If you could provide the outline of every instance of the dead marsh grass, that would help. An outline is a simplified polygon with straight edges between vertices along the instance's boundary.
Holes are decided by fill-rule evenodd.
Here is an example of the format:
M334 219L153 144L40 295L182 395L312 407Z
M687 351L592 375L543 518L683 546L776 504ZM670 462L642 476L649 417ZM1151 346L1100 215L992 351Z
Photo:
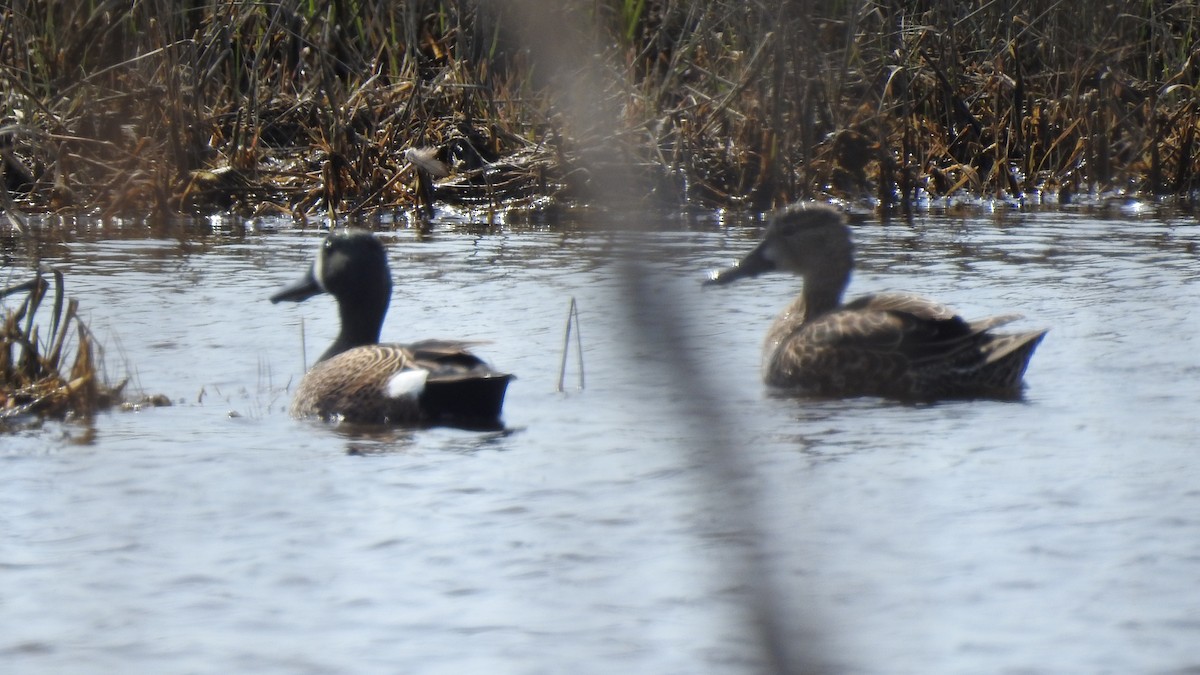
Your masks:
M1200 70L1195 39L1200 20L1195 3L1030 2L816 2L574 1L552 10L561 12L561 33L543 39L587 41L601 78L594 105L618 116L617 132L590 128L558 111L563 69L551 76L519 42L505 4L463 0L241 3L200 0L182 5L161 0L126 4L15 1L0 12L0 160L6 190L23 209L114 214L140 213L351 214L374 208L428 208L433 201L489 209L589 202L598 163L616 166L629 175L630 202L644 206L764 210L802 198L834 198L902 209L943 197L1019 199L1036 193L1066 202L1082 194L1191 197L1198 189L1196 85ZM410 159L417 150L447 166L448 176L434 176Z

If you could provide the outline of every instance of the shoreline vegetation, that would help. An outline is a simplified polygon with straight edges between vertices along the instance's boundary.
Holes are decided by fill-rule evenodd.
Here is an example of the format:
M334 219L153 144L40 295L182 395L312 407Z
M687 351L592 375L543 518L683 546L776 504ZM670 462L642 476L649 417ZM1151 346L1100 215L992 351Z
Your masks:
M431 210L434 203L492 211L621 203L651 209L725 209L755 213L803 199L832 199L906 213L938 200L1028 199L1065 204L1082 197L1174 198L1189 205L1200 184L1197 147L1200 15L1194 3L1029 0L1012 3L840 1L567 0L548 6L501 0L283 0L269 4L218 0L103 2L13 0L0 9L0 163L4 210L161 217L218 213L351 216L373 209ZM581 118L562 98L573 86L598 115ZM605 172L623 175L621 182L600 180ZM531 11L543 30L531 35Z

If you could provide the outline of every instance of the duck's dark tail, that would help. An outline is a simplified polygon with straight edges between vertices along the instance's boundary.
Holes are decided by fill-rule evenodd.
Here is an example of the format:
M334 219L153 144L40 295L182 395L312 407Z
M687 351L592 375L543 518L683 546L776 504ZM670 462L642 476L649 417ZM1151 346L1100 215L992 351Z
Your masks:
M979 372L979 381L987 387L1000 391L1008 390L1019 391L1025 371L1035 350L1046 334L1047 329L1013 334L997 334L992 336L992 340L982 347L985 357L985 361Z
M432 424L451 426L476 430L503 429L501 415L507 387L513 376L505 373L490 373L430 378L421 395L421 407Z

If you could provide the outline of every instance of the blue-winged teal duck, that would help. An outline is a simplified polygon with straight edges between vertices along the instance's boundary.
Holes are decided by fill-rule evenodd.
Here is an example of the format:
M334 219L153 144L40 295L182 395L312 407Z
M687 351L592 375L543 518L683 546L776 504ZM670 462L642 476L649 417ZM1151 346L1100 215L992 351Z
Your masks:
M816 395L837 396L873 395L912 400L964 397L1011 397L1019 394L1027 364L1047 330L1006 334L994 333L990 329L1021 317L1009 314L968 322L944 305L909 293L884 293L866 296L841 304L853 267L853 248L844 216L829 206L794 206L780 211L771 218L762 241L736 265L710 274L708 283L721 284L775 270L791 272L803 278L803 291L771 325L764 347L763 377L769 385L799 389Z
M271 302L302 301L326 291L337 300L342 327L335 341L301 380L289 409L295 417L313 417L357 423L414 424L443 424L476 428L498 428L504 397L511 375L496 371L468 350L468 342L428 340L410 344L378 344L380 333L393 288L383 244L367 231L351 231L324 238L315 261L303 279L271 296Z

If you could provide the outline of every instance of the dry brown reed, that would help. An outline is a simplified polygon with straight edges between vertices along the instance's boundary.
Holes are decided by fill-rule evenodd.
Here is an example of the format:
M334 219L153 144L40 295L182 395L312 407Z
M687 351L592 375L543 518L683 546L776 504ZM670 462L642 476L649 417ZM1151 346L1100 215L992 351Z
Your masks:
M547 11L585 12L602 33L590 36L607 76L594 95L598 107L619 115L619 134L578 127L555 111L562 82L529 66L504 2L472 0L350 1L76 3L65 0L13 0L0 11L0 161L5 187L24 208L112 213L238 212L351 213L365 208L427 206L431 200L496 209L518 204L587 202L596 163L612 163L629 174L638 204L764 209L805 197L837 197L905 208L942 196L1018 198L1047 193L1065 201L1079 194L1193 195L1200 173L1196 150L1199 11L1194 3L1029 0L1021 2L774 0L568 0ZM434 181L405 157L426 147L452 174Z
M78 314L78 301L64 298L62 273L52 269L54 296L47 322L46 340L41 339L35 318L51 286L40 269L31 280L0 289L0 300L24 293L24 298L11 309L6 309L0 332L0 431L14 420L29 416L44 417L87 416L115 404L125 383L110 387L104 380L98 357L98 348L91 333Z

